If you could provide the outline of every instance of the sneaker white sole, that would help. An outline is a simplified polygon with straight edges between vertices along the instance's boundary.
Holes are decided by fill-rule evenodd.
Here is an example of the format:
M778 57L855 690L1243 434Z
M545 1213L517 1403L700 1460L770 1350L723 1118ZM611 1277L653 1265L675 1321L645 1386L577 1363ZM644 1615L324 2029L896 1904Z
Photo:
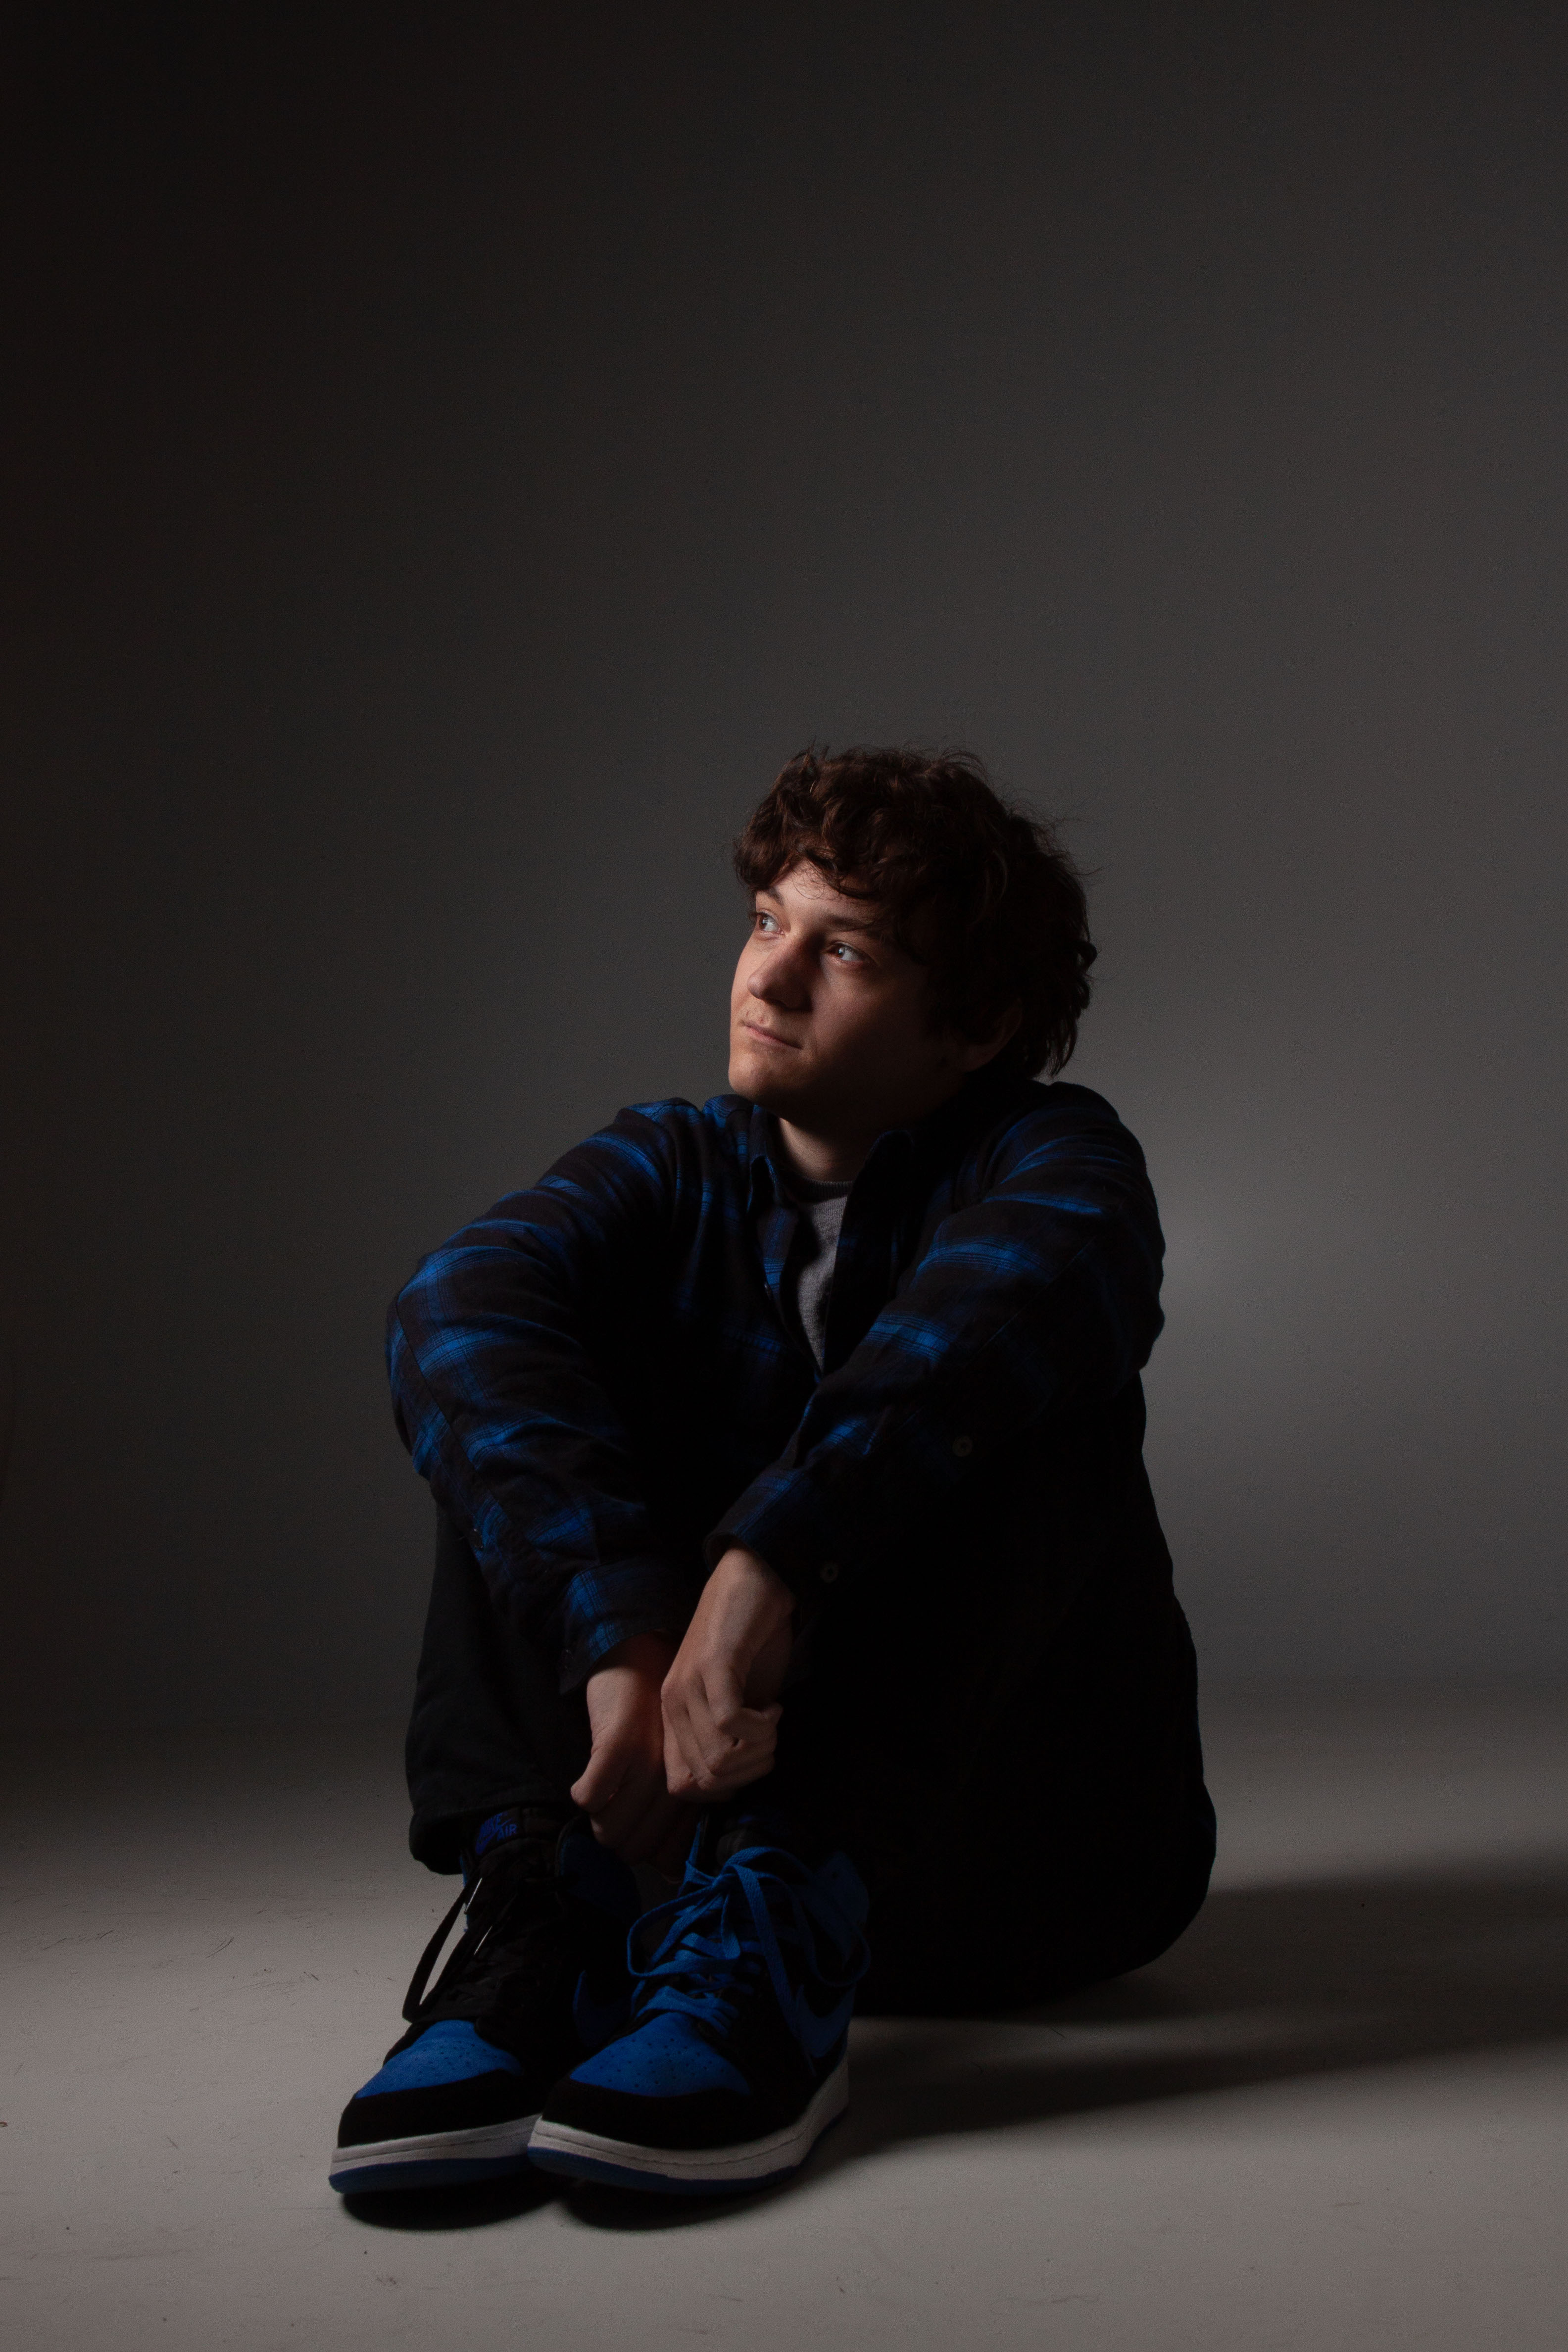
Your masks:
M847 2055L821 2085L799 2118L773 2133L752 2141L703 2149L668 2148L618 2140L541 2118L529 2144L529 2159L542 2169L580 2179L670 2193L715 2193L761 2186L799 2168L822 2134L841 2117L848 2103L848 2063Z
M349 2195L477 2180L522 2169L536 2116L522 2116L499 2123L459 2130L341 2147L334 2150L329 2174L330 2186L340 2193Z

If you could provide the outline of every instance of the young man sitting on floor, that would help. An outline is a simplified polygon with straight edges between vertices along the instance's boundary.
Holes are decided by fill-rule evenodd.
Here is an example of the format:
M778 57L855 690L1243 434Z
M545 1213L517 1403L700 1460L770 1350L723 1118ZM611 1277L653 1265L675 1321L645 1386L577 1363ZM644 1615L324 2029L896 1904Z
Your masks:
M388 1353L399 1428L441 1511L437 1567L407 1747L414 1855L465 1885L410 1987L407 2032L344 2112L331 2179L349 2194L487 2177L524 2166L668 2192L748 2188L792 2171L845 2107L851 2008L956 2012L1031 2003L1148 1962L1182 1933L1205 1896L1215 1842L1198 1744L1194 1655L1143 1466L1141 1371L1158 1332L1162 1236L1139 1146L1098 1094L1035 1079L1071 1054L1093 957L1079 879L1048 832L1006 807L969 759L861 751L791 761L748 823L735 857L753 907L731 993L730 1094L635 1107L426 1259L393 1308ZM633 1865L685 1863L679 1892L643 1917ZM466 1926L438 1983L426 1984L458 1908Z

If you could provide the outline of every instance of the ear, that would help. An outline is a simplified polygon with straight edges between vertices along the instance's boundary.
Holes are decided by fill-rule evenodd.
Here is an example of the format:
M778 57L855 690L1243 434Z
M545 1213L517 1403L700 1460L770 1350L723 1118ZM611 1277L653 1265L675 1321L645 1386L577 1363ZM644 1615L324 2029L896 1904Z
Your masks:
M1015 1001L986 1037L980 1040L961 1040L956 1058L960 1068L967 1075L983 1067L999 1054L1016 1032L1022 1020L1022 1003Z

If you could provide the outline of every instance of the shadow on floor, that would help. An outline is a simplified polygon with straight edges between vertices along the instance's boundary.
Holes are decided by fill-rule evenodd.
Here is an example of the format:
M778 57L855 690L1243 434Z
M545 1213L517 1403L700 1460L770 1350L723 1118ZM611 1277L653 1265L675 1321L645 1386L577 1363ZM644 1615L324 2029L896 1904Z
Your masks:
M1172 1952L1134 1975L1036 2010L979 2020L869 2019L855 2028L851 2112L812 2162L814 2180L893 2146L1309 2076L1460 2054L1506 2051L1568 2037L1568 1855L1529 1864L1218 1890ZM584 2190L572 2196L573 2211L590 2226L639 2230L688 2226L734 2205Z
M342 2208L355 2220L368 2226L406 2233L470 2231L519 2218L550 2201L558 2193L559 2182L531 2169L485 2184L342 2198Z
M1132 1976L1034 2011L987 2021L874 2021L860 2031L855 2055L856 2108L836 2160L896 2140L968 2131L1330 2072L1527 2045L1568 2036L1568 1856L1542 1863L1218 1890L1172 1952Z

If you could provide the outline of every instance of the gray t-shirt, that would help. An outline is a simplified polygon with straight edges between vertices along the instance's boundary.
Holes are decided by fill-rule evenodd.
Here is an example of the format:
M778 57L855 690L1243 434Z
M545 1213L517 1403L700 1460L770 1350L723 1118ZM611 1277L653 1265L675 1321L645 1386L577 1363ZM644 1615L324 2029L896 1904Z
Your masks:
M823 1365L834 1263L850 1182L814 1183L792 1172L787 1181L789 1199L799 1213L796 1230L784 1272L782 1286L786 1309L790 1307L819 1368Z

